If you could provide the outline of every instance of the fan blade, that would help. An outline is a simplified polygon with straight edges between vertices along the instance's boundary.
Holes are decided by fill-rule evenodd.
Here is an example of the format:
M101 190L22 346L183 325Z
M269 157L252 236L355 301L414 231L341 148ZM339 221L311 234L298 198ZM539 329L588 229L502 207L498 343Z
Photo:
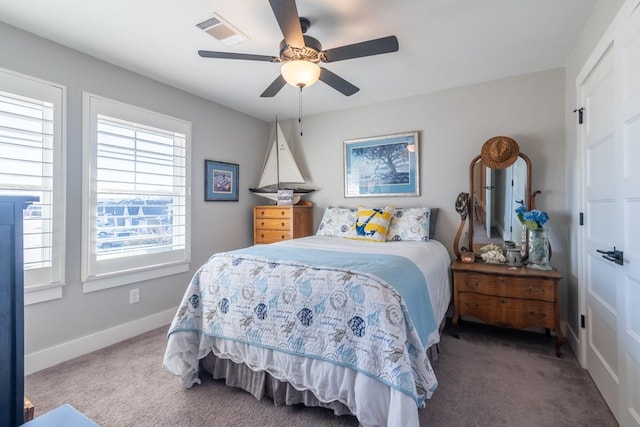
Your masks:
M200 50L199 49L198 53L201 57L208 58L232 59L243 60L263 61L270 62L277 62L279 58L265 55L245 54L239 53L221 52Z
M269 0L270 5L282 32L287 45L297 48L304 48L305 44L299 17L296 5L295 0Z
M320 66L321 70L319 79L328 85L337 90L346 96L354 95L360 89L332 72Z
M398 51L399 47L398 40L394 35L367 41L344 46L323 51L325 58L324 62L334 62L349 59L369 56L393 52Z
M281 74L280 74L260 96L263 97L272 97L276 95L282 88L286 83L284 79Z

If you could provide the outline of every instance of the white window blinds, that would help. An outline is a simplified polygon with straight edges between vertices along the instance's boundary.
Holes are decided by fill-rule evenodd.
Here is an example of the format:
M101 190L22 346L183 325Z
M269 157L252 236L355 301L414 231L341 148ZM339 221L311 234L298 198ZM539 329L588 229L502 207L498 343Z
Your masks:
M140 280L140 273L130 278L132 272L146 271L145 276L158 276L150 271L171 267L169 275L174 273L175 267L189 261L188 213L188 151L191 126L185 122L86 94L85 100L90 110L90 133L85 146L90 155L84 172L90 177L86 191L85 237L87 262L83 276L86 292Z
M25 300L26 304L61 297L62 273L62 258L64 251L64 204L62 152L62 120L63 88L0 70L0 194L36 196L39 201L26 208L24 212L24 270Z

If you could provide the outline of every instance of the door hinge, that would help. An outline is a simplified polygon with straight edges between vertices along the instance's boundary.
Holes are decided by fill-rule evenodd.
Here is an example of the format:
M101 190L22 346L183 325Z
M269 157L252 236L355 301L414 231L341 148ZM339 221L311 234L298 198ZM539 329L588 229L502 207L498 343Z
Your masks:
M579 214L579 225L582 226L584 225L584 214L585 213L581 212Z
M585 315L580 315L580 318L581 328L585 329L586 327L586 320Z
M578 123L581 124L583 123L583 117L584 107L582 107L580 108L574 109L573 112L578 112Z

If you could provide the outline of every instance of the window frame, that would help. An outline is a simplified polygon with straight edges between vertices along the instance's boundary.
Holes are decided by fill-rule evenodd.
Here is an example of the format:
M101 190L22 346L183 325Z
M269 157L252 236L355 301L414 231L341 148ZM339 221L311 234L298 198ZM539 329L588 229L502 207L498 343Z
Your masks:
M52 103L54 105L52 165L51 222L51 237L52 241L51 258L51 265L48 272L43 268L31 275L25 270L24 293L24 302L25 306L61 298L63 294L62 290L65 284L66 212L66 150L67 88L62 85L6 69L0 67L0 89L7 92ZM46 276L50 279L39 283L29 284L30 275L39 281Z
M187 121L83 91L83 122L82 219L82 254L81 279L84 293L96 291L185 272L189 270L191 249L191 221L190 217L191 207L191 123ZM97 204L95 188L96 179L98 115L108 116L121 121L185 134L185 192L184 196L185 204L185 248L181 258L165 257L163 252L157 254L158 262L148 262L149 256L141 255L142 261L148 261L141 265L134 265L131 259L110 260L96 261L95 234L97 230Z

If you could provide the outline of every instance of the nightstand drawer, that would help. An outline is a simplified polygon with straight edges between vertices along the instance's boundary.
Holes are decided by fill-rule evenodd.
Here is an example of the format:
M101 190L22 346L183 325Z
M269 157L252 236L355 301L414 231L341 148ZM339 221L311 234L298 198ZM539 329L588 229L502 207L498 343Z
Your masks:
M487 274L468 272L454 272L456 287L459 292L472 292L487 295L516 298L540 300L545 301L554 302L555 298L554 293L555 289L553 280L551 280L535 277L522 277L504 276Z
M255 219L264 218L291 218L291 207L286 207L284 208L280 207L255 207Z
M288 240L292 238L292 233L288 231L268 230L256 230L254 236L254 241L256 244L267 243L271 243L279 241Z
M498 298L490 296L472 293L458 293L460 315L470 315L490 324L515 328L540 327L544 327L550 329L555 329L554 320L554 303L534 300L528 300L508 298Z
M517 328L543 327L548 331L553 329L556 334L555 355L560 356L560 348L565 340L560 327L560 303L559 289L562 276L555 270L539 270L526 267L512 268L505 265L491 264L479 262L470 264L455 260L451 267L453 272L454 306L454 314L452 321L455 336L458 336L458 322L461 316L467 315L493 325Z
M308 236L312 234L312 204L298 205L280 206L276 205L254 206L254 218L253 222L254 230L254 244L261 244L270 243Z
M274 230L289 230L291 226L290 219L257 219L256 217L255 223L256 231L261 230L267 229Z

